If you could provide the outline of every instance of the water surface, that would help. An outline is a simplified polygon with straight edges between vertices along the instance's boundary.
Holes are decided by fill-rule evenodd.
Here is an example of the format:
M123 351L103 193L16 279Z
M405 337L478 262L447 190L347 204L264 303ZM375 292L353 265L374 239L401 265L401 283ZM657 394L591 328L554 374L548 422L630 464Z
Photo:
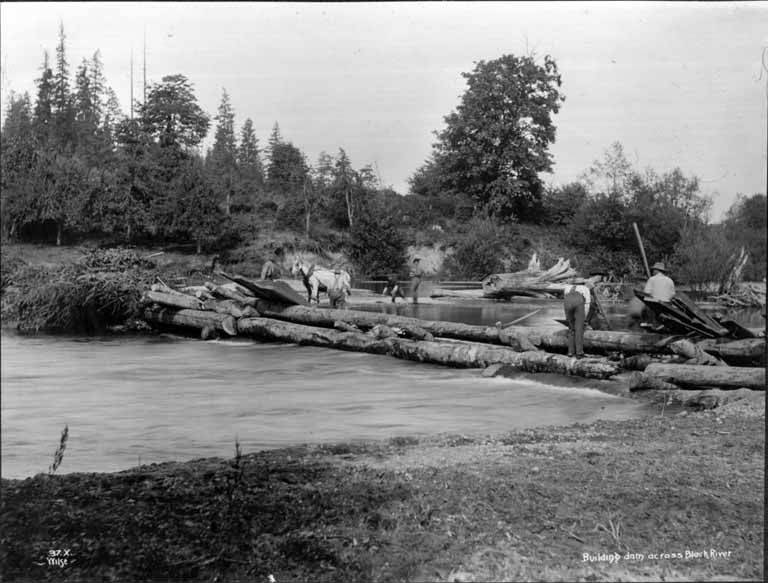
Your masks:
M563 387L528 379L484 379L479 370L454 369L400 360L389 357L309 347L235 340L205 342L166 336L104 338L28 337L5 333L2 337L2 477L23 477L47 470L65 424L69 425L69 439L60 473L79 471L116 471L143 463L233 455L236 437L246 452L309 442L331 442L446 433L493 433L534 426L635 417L646 411L639 403L586 388L575 379L562 379Z

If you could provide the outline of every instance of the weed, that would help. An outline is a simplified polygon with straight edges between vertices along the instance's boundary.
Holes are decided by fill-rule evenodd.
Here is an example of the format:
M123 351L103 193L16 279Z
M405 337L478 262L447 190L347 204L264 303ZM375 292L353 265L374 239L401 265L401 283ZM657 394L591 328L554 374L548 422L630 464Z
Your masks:
M53 462L49 467L49 474L51 475L55 473L58 468L61 464L63 459L63 455L66 448L66 444L68 439L68 425L66 425L61 435L60 442L54 454L54 458Z

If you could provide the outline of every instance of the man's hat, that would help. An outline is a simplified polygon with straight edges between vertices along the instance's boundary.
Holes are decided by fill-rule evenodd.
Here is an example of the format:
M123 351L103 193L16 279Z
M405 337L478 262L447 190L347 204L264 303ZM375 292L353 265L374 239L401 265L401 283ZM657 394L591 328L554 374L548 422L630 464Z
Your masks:
M652 267L651 269L661 271L666 273L668 271L667 270L664 263L662 262L656 262Z
M413 260L414 264L416 262L420 262L421 259L419 257L415 257Z
M604 270L598 269L594 269L589 272L590 277L595 276L606 276L609 274Z

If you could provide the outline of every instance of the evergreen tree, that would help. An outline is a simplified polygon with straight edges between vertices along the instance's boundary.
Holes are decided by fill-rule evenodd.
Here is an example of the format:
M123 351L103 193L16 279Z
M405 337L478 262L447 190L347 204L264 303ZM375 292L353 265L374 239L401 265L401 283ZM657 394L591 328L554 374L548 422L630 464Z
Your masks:
M254 131L252 119L247 118L241 129L239 146L237 152L237 164L239 180L238 189L239 196L238 207L243 208L253 208L260 192L264 185L264 172L258 142Z
M74 142L74 119L69 80L69 65L66 59L65 44L66 37L64 32L63 23L60 23L59 32L59 40L56 50L56 65L53 80L52 110L55 141L61 151L70 149Z
M88 63L84 58L76 74L74 100L74 133L77 152L85 157L91 165L98 163L99 148L97 144L98 137L98 106L91 85L91 77L89 73Z
M209 156L208 164L215 188L223 199L224 210L227 215L231 214L232 199L236 187L235 182L237 167L237 147L234 128L234 119L235 115L227 91L223 90L221 102L215 119L217 123L213 147Z
M19 97L11 91L7 112L0 131L0 217L2 217L2 234L3 238L16 236L20 226L33 220L33 210L31 206L32 193L28 187L29 177L35 166L35 146L31 100L27 92Z
M36 81L37 89L37 94L35 104L33 122L33 127L36 138L42 144L47 143L53 130L52 116L53 108L53 72L49 64L49 56L47 51L44 51L44 57L43 64L41 68L41 77Z

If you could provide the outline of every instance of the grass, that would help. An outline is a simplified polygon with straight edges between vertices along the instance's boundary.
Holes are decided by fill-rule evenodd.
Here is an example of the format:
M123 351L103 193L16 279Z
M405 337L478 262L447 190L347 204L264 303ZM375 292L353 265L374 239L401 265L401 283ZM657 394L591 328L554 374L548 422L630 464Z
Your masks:
M258 581L273 576L276 581L440 581L537 580L550 581L712 580L721 577L762 580L763 544L764 409L759 417L719 411L523 431L492 437L452 436L302 447L243 455L237 443L233 460L210 459L147 466L113 474L71 474L2 481L0 563L5 580L129 580ZM732 551L730 559L624 559L626 554L673 553L699 549ZM64 569L35 565L35 559L54 544L69 547L78 561ZM615 553L623 557L618 563L583 561L584 554Z

